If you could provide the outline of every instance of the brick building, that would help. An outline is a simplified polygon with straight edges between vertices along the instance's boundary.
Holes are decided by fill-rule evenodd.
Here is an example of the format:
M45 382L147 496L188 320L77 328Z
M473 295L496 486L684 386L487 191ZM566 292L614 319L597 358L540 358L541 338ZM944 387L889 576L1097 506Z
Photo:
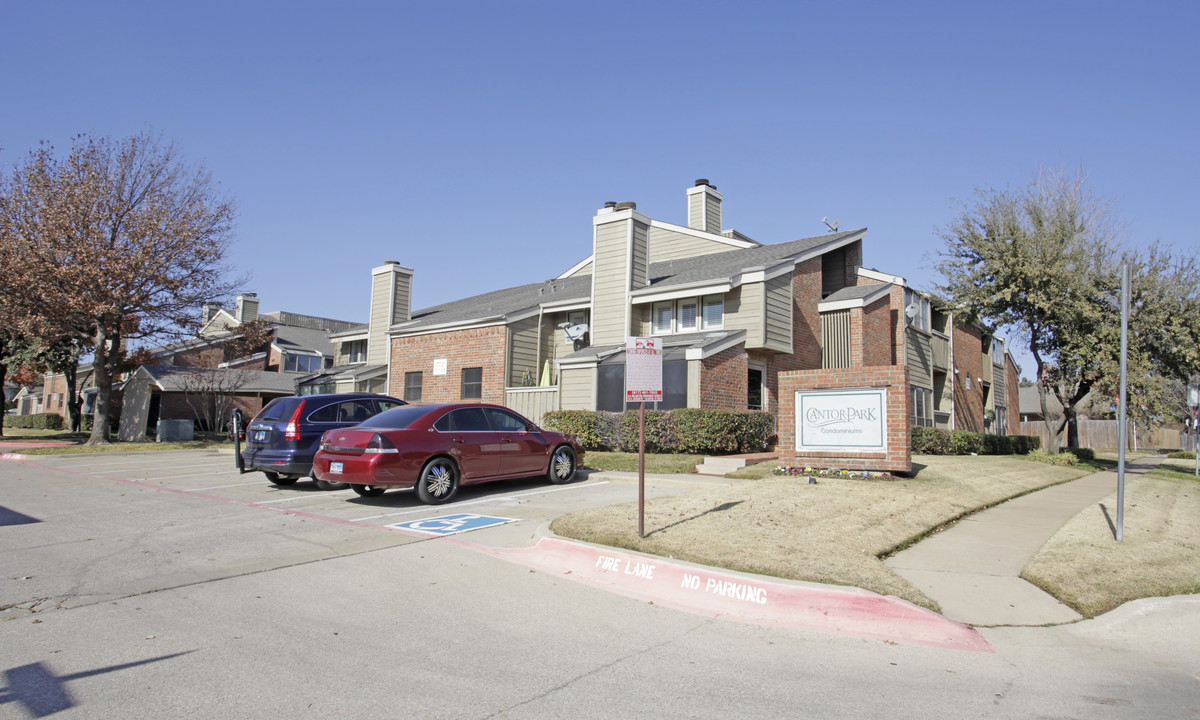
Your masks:
M888 431L870 430L889 450L865 452L849 449L818 453L831 463L841 451L864 468L897 469L908 464L908 427L920 425L1004 432L1015 426L1014 403L1007 400L1016 372L1000 341L972 323L962 323L900 277L863 267L865 228L765 245L721 224L723 195L704 179L687 190L687 225L674 224L641 214L634 203L607 203L592 219L591 254L552 280L498 290L414 312L410 304L415 271L393 261L372 270L370 323L333 337L336 358L358 357L322 381L340 389L358 389L356 371L382 382L378 390L415 402L464 401L499 402L537 419L546 411L561 409L624 410L625 342L629 336L662 338L664 409L687 407L764 410L777 415L781 451L800 458L795 428L798 403L860 396L888 415ZM852 392L855 388L886 388L885 396Z

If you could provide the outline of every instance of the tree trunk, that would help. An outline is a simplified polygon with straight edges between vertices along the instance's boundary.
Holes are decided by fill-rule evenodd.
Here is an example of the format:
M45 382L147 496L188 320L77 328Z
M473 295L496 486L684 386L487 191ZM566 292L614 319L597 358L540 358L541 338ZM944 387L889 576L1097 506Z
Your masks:
M0 396L3 392L3 387L7 374L7 366L3 361L3 341L0 339ZM3 437L4 421L5 415L7 411L7 400L6 398L3 405L0 409L0 437Z
M78 363L74 362L65 368L63 373L67 388L66 396L67 416L67 427L70 432L79 432L81 428L81 414L82 400L78 396L77 388L78 380Z
M95 337L94 364L94 374L97 390L97 398L93 426L87 445L106 444L111 443L110 423L113 371L119 347L119 331L113 331L111 340L107 335L107 329L101 324L97 329Z

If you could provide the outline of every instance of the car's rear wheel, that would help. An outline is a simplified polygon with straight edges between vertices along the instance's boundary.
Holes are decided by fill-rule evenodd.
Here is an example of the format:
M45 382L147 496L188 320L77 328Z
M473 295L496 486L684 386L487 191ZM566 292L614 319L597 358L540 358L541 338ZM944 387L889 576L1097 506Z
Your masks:
M456 494L459 483L459 474L457 468L452 460L443 457L430 460L423 469L416 485L416 494L421 501L427 504L441 504L447 502Z
M351 486L355 493L364 497L377 497L381 495L385 492L386 488L382 486L352 484Z
M276 485L290 485L296 482L298 478L286 476L281 476L279 473L271 471L264 471L264 474L269 482Z
M575 452L568 446L564 445L555 449L550 461L547 473L547 478L551 483L560 484L569 482L575 477L577 470L577 458Z

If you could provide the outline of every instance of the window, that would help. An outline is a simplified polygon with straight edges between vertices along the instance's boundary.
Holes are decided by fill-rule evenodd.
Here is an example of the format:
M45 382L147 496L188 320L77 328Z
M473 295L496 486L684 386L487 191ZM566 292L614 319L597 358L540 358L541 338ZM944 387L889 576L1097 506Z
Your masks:
M706 330L719 329L723 327L723 295L710 295L703 298L702 329Z
M527 425L522 419L511 413L506 411L492 408L486 408L485 411L490 421L492 428L498 432L525 432L527 429Z
M933 393L931 389L921 388L913 388L913 399L912 422L913 426L933 427L933 413L932 409L933 399Z
M698 330L698 303L696 299L679 300L678 311L678 327L680 332L692 332Z
M355 340L345 344L345 348L346 362L351 364L366 362L367 350L367 340Z
M587 325L587 312L582 310L577 311L572 311L567 314L567 322L572 326ZM571 345L578 341L578 339L574 340L567 336L564 328L563 337L565 343Z
M672 315L673 303L669 301L654 303L652 310L652 330L653 334L658 335L669 334L673 332Z
M928 332L931 328L930 319L930 305L928 299L909 289L905 289L905 311L907 314L909 306L915 306L916 312L915 316L910 320L910 326L918 328Z
M284 356L284 370L291 372L315 372L324 368L324 360L323 356L298 355L287 352Z
M404 395L403 399L409 402L420 402L422 394L423 374L421 371L405 373Z
M748 369L747 392L747 410L763 410L763 370L752 367Z
M482 399L482 368L477 367L475 368L464 368L462 371L462 385L461 398L465 400L471 400Z
M991 339L991 348L992 362L997 365L1004 365L1004 345L1002 340L995 338Z
M491 430L482 408L466 408L451 411L441 418L437 420L434 426L439 432L487 432Z

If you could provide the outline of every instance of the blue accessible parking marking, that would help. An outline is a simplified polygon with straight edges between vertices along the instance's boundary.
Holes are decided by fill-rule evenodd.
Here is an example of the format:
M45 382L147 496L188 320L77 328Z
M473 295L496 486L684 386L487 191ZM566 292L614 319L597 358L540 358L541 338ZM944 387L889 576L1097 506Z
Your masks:
M516 521L518 519L487 516L465 513L457 514L393 524L388 527L410 530L437 536L445 536L503 524Z

